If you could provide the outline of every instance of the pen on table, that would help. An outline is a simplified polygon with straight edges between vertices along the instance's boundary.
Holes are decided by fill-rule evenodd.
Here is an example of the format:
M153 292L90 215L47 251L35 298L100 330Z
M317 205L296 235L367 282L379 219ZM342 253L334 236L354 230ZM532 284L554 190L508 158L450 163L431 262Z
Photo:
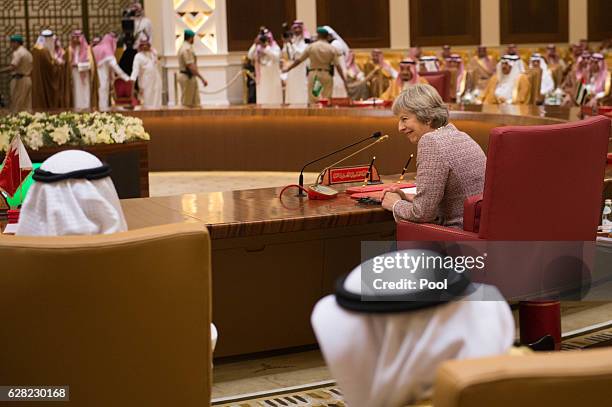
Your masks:
M371 175L376 156L373 156L364 180L364 186L367 185Z
M402 171L399 180L396 182L398 183L402 183L400 182L404 180L404 176L410 163L414 156L414 154L411 154Z

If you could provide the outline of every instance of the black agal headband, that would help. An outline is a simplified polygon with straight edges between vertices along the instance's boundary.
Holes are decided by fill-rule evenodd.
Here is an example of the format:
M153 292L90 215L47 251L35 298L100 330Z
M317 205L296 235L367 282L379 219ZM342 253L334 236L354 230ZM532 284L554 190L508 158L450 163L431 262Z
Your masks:
M74 171L65 173L53 173L39 168L34 171L33 178L36 182L52 183L70 179L77 179L96 180L108 177L111 173L110 165L104 164L102 166Z
M350 311L364 313L390 313L414 311L437 306L460 298L470 294L474 288L467 272L459 272L452 268L434 268L429 270L421 268L407 275L408 279L416 282L423 278L434 283L443 283L445 287L441 289L417 289L405 291L400 293L380 292L364 291L360 293L350 291L345 285L350 273L339 279L336 284L336 300L339 306ZM371 283L372 273L369 269L371 265L370 260L363 263L360 267L362 290ZM414 256L420 255L419 250L407 251ZM352 273L358 272L356 268Z

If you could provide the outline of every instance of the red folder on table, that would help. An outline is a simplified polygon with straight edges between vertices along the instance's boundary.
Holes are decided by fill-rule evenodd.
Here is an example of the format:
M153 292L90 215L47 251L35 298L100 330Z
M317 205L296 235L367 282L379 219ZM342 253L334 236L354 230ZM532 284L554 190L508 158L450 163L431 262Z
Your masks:
M367 186L362 188L367 188L369 189L362 192L358 192L350 194L351 199L355 199L370 198L375 201L382 201L382 190L393 185L398 185L403 191L399 191L406 193L408 189L415 188L417 186L413 183L404 183L402 184L387 184ZM377 186L379 188L373 188Z
M350 195L358 193L363 193L381 191L386 188L393 186L396 186L402 188L409 188L417 186L413 183L396 183L392 184L381 184L361 186L356 186L347 188L345 192Z

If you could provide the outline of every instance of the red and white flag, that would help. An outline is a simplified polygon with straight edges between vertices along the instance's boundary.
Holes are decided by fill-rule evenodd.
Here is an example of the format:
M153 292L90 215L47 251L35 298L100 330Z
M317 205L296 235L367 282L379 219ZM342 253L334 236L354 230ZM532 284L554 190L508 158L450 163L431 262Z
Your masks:
M13 196L23 181L28 176L32 169L32 163L26 149L19 136L14 137L9 146L3 165L2 170L0 170L0 189L7 193L9 196Z

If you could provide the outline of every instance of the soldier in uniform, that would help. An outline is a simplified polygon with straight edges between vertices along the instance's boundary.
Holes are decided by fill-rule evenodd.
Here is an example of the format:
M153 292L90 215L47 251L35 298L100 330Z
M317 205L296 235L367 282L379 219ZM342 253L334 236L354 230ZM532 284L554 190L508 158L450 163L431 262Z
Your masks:
M3 68L2 72L11 72L10 90L11 96L10 108L12 112L17 112L32 109L32 84L30 75L32 71L33 61L32 55L23 45L23 37L20 35L12 35L10 38L10 46L13 51L11 61L8 67Z
M288 72L295 67L309 58L310 60L310 66L308 70L308 91L309 103L316 103L319 97L330 99L332 95L333 89L333 80L331 72L335 66L346 88L346 81L345 74L340 62L341 54L334 46L329 43L330 35L328 31L323 27L317 28L317 41L308 45L300 57L294 61L287 67L282 72ZM323 88L317 93L317 81Z
M201 105L198 85L196 78L199 78L204 86L209 85L204 78L198 71L197 60L193 47L195 33L187 28L184 32L184 42L178 52L179 68L178 82L181 89L181 102L184 107L197 107Z

